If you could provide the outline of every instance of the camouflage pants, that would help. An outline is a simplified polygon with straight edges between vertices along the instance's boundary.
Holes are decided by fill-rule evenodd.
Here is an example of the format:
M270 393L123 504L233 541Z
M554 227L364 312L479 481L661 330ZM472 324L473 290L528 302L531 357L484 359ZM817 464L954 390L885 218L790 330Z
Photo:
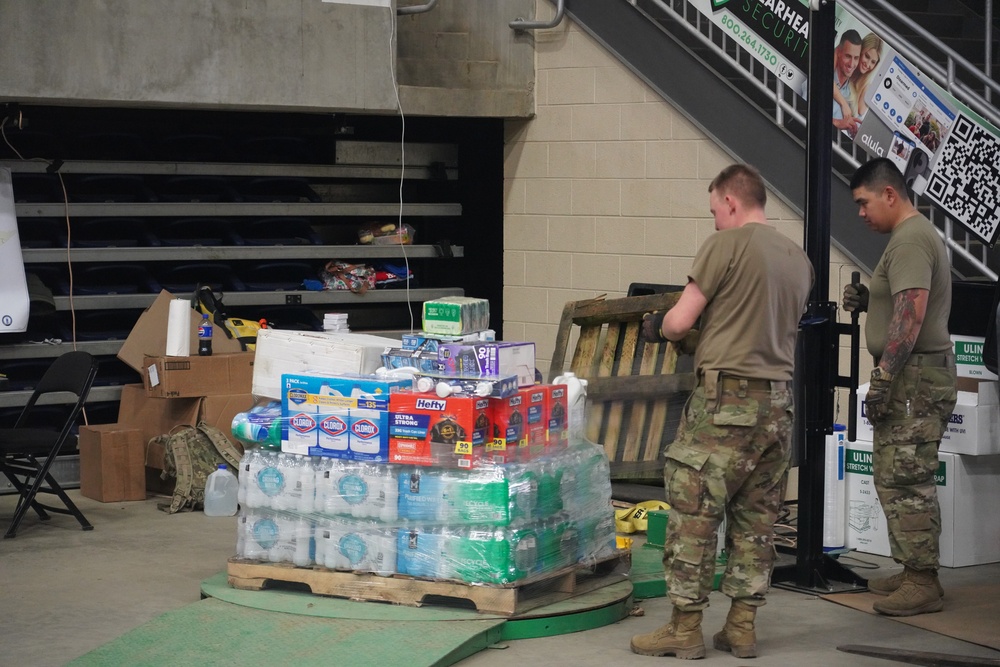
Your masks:
M717 400L707 400L704 386L699 386L689 399L676 438L666 452L665 478L666 498L670 506L663 561L667 586L672 603L683 611L706 609L714 578L718 527L725 516L728 563L719 588L728 596L754 606L763 605L774 563L773 526L783 501L790 462L792 423L792 396L790 391L738 391L719 386Z
M908 364L891 384L886 417L874 425L873 462L873 476L876 490L887 519L891 554L896 561L917 570L936 569L939 564L939 542L941 522L934 477L938 467L938 446L956 402L955 368L926 367Z

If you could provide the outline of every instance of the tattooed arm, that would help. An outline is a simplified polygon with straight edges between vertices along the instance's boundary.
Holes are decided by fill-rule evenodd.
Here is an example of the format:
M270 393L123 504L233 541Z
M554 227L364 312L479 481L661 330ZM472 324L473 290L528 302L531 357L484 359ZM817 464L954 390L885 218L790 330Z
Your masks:
M901 371L912 351L917 337L921 329L928 303L929 291L925 289L914 288L904 290L893 295L893 311L888 328L885 348L878 365L893 376Z

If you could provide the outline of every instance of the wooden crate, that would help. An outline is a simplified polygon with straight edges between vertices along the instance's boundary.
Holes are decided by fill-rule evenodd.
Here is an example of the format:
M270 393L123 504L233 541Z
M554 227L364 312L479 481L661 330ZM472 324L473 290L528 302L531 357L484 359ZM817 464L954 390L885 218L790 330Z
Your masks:
M630 552L623 550L591 565L580 564L506 585L469 584L457 581L420 579L403 576L381 576L369 573L336 571L318 567L306 568L233 558L228 561L227 569L229 585L240 590L260 590L285 584L306 585L313 594L346 598L361 601L377 601L412 606L431 604L450 604L472 605L478 612L511 616L626 580L630 564Z

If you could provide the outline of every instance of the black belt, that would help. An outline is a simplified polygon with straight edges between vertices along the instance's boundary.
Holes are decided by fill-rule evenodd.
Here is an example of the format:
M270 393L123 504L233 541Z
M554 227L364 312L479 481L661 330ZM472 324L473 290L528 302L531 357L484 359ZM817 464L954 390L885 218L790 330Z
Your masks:
M718 381L718 386L723 390L738 391L742 390L757 391L783 391L789 389L790 382L761 379L747 378L743 378L731 376L724 376Z

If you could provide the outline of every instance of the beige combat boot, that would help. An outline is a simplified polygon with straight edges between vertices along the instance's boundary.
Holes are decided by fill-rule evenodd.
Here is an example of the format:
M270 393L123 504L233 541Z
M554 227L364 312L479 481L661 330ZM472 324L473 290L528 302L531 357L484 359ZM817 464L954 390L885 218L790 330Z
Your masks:
M878 595L889 595L897 590L902 584L904 580L905 569L895 574L887 577L869 579L867 585L869 591ZM939 580L935 578L936 587L939 596L943 598L944 592Z
M675 607L670 623L650 633L633 636L631 640L631 650L636 654L651 656L674 656L680 659L697 659L704 658L706 654L703 636L701 631L702 611L683 612Z
M737 600L733 600L723 629L713 637L714 649L731 652L734 657L741 658L757 658L754 623L756 608L744 602Z
M936 571L931 570L920 571L905 567L903 576L903 580L898 589L885 598L877 601L873 605L874 610L882 614L893 616L909 616L940 611L944 608Z

